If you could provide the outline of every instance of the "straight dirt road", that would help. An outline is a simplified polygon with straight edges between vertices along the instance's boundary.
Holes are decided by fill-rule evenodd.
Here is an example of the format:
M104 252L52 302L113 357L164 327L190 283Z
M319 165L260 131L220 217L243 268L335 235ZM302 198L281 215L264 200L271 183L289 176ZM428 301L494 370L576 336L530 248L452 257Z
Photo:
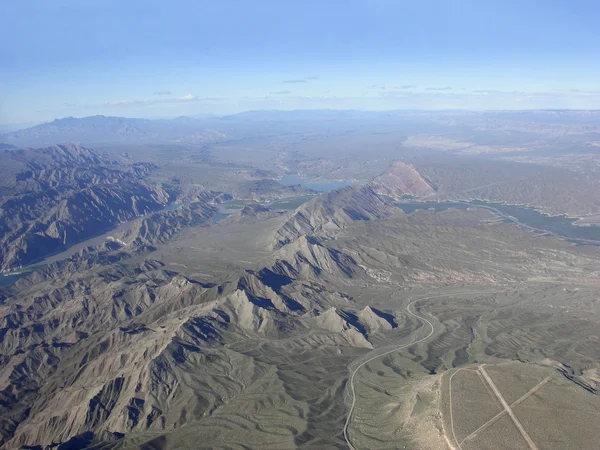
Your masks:
M497 387L485 369L485 365L484 364L479 367L479 371L482 375L514 423L517 428L520 432L527 443L532 450L537 450L537 447L528 434L514 413L512 409L501 394Z

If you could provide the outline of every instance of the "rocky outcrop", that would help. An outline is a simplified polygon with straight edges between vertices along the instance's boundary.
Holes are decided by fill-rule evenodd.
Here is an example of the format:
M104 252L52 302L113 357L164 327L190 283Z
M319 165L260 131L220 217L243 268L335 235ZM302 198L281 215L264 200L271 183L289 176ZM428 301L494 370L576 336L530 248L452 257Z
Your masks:
M355 260L350 256L338 250L326 247L316 237L311 237L301 236L293 242L280 248L275 254L278 259L276 266L278 271L294 277L302 276L305 277L312 277L324 274L338 278L352 277L356 272L361 270L357 265Z
M354 221L379 219L391 216L394 211L393 205L387 200L381 197L369 186L349 186L323 195L300 206L282 226L275 232L275 247L280 247L294 241L302 236L308 236L318 233L332 232L342 229Z
M434 187L418 172L414 166L405 163L401 161L395 161L387 171L373 179L370 185L374 192L395 198L399 198L408 196L417 197L429 195L434 192Z
M355 315L369 335L380 331L388 331L398 327L395 317L390 314L384 312L377 309L367 306Z
M182 205L171 211L164 211L149 215L148 217L137 219L124 232L116 233L113 238L118 242L136 247L155 244L161 242L165 242L186 227L201 225L207 221L219 210L215 207L207 203L197 202L189 205Z

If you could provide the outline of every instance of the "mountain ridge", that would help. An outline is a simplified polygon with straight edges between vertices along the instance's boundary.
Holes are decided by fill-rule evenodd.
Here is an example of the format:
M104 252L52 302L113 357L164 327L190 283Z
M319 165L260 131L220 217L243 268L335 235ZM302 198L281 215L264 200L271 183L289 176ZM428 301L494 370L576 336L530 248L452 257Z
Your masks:
M71 245L103 232L120 223L162 208L174 200L175 192L173 187L147 181L147 177L153 165L143 164L123 165L86 148L70 144L35 150L21 150L9 153L5 159L7 163L1 170L3 175L0 184L0 229L3 233L0 243L0 270L15 269L67 248Z

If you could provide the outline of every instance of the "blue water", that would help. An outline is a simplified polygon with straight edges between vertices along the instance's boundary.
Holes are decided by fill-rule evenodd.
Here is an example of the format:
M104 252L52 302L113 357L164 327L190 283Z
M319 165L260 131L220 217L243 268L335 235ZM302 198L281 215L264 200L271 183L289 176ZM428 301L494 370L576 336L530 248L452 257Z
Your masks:
M316 191L320 192L324 192L355 184L351 182L341 181L336 181L314 182L309 179L303 178L295 174L286 174L278 183L288 186L295 185L300 185L306 188Z
M401 209L406 213L409 214L418 210L434 209L437 213L451 208L458 209L466 209L470 206L466 203L454 202L415 202L413 203L397 203L397 206Z
M211 218L213 223L216 223L228 217L233 213L231 212L216 212Z
M306 196L287 198L279 199L272 202L266 205L273 209L293 210L297 208L306 202L316 197L313 195L311 196Z
M551 216L541 213L530 207L482 201L478 200L474 200L469 202L410 202L397 204L404 212L408 214L418 210L428 209L432 208L437 212L450 208L465 209L471 206L477 206L495 209L504 215L505 219L510 216L517 220L521 226L531 227L540 231L545 231L558 236L565 238L596 241L600 241L600 227L596 226L583 227L574 225L575 219L570 218L563 216Z
M0 286L4 286L9 285L15 282L19 279L24 277L25 276L29 274L25 272L25 273L14 274L4 275L0 275Z
M550 216L537 211L529 207L490 202L485 202L477 200L472 200L471 204L476 205L493 207L503 213L511 216L530 227L542 229L566 238L583 239L600 241L600 227L596 226L580 226L574 225L577 219L571 218L564 216Z

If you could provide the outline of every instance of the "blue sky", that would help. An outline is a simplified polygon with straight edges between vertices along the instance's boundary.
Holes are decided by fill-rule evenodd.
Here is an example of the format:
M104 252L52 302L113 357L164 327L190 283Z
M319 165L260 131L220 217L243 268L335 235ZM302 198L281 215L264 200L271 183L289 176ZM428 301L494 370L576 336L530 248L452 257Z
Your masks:
M600 33L597 21L600 16L600 1L514 0L411 1L393 0L220 0L216 1L94 0L17 0L0 2L0 124L51 120L58 117L101 114L134 117L164 117L202 113L229 113L252 109L350 108L355 109L456 109L600 108Z

